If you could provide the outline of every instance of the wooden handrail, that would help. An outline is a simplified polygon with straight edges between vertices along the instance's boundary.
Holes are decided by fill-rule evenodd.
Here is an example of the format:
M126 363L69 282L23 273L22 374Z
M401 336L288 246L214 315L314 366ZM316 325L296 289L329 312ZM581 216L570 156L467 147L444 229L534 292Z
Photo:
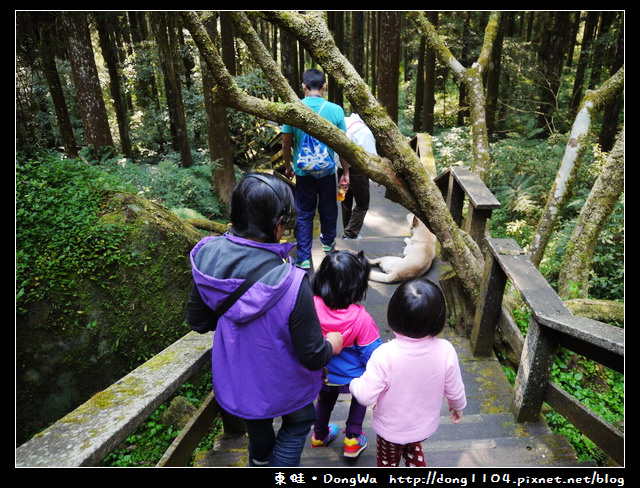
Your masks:
M190 332L182 338L105 390L95 395L82 405L16 449L16 467L64 467L97 466L168 398L209 360L212 343L212 333L202 334Z
M562 346L619 372L624 373L624 329L583 317L574 316L521 248L511 239L488 239L486 226L493 210L501 205L479 178L466 167L454 166L442 172L435 180L447 203L456 223L469 233L487 256L480 295L470 339L474 354L480 356L491 353L495 342L498 323L508 323L502 299L508 279L531 310L532 318L526 338L511 330L507 331L517 343L512 345L514 351L521 351L519 367L514 388L514 407L517 422L538 421L544 401L577 427L601 449L619 463L624 463L624 434L550 381L550 372L558 347ZM468 201L467 215L463 218L464 200Z
M514 387L514 404L517 422L538 421L544 401L576 425L582 426L582 432L614 459L622 465L624 453L624 434L594 413L587 409L551 382L550 373L559 345L620 372L624 372L624 329L600 322L573 315L533 264L527 254L511 239L488 239L487 244L490 251L486 259L484 282L471 335L472 349L477 356L487 354L495 339L496 325L501 308L507 278L531 310L532 316L526 336Z
M483 251L485 251L485 241L487 229L487 223L491 216L493 210L500 207L500 203L477 175L464 166L451 166L438 175L434 180L446 201L450 212L455 222L470 235ZM469 202L466 218L463 219L463 214L465 199Z

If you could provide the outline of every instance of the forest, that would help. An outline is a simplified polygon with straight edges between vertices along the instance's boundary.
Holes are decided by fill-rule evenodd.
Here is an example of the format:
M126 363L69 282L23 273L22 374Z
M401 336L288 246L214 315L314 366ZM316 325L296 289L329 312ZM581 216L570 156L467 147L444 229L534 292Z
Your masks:
M476 300L484 262L476 246L455 226L438 190L425 173L409 142L418 132L430 135L438 172L452 165L465 165L478 174L502 204L490 220L491 237L513 237L575 312L624 327L624 11L206 11L15 11L16 58L16 306L19 317L45 297L62 296L66 304L75 299L66 295L71 275L86 266L88 275L96 275L104 260L132 265L116 252L121 241L105 238L99 229L86 226L86 192L124 189L161 205L185 220L226 224L230 190L241 175L256 168L283 170L271 162L272 145L283 123L300 127L343 155L433 230L468 296ZM328 99L360 114L376 136L379 157L371 157L319 117L308 114L301 103L301 72L315 66L328 74ZM584 386L589 375L603 377L603 373L583 368L566 381ZM601 408L619 419L623 394Z

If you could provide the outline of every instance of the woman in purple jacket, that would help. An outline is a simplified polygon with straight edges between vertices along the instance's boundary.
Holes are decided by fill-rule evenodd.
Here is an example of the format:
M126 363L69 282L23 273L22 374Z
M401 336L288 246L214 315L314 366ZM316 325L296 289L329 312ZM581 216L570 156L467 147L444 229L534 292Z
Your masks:
M294 245L279 242L285 230L295 224L295 205L291 191L286 183L272 175L254 172L242 179L233 190L231 205L231 233L203 238L190 253L194 285L188 304L187 321L191 328L199 332L215 330L212 353L213 388L217 401L225 411L244 419L249 437L249 463L253 466L298 466L307 435L316 417L313 403L322 385L322 371L333 355L341 350L342 337L338 332L324 338L314 307L312 290L305 271L295 267L288 255ZM265 266L268 271L252 286L216 321L213 311L256 269ZM275 417L282 417L282 425L276 436L273 425Z

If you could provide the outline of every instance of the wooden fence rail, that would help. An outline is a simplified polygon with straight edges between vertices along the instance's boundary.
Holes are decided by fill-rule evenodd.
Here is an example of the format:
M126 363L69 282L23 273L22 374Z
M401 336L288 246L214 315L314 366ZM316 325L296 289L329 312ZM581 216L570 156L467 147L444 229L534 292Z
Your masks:
M195 332L190 332L167 348L103 391L95 395L79 407L16 449L16 467L60 467L99 466L105 458L141 424L184 383L204 366L209 359L212 345L212 333L201 335Z
M624 329L586 318L573 315L533 264L524 251L511 239L488 239L489 251L485 265L484 284L471 336L472 348L477 355L486 353L495 336L496 315L501 306L507 280L512 284L531 311L532 316L526 336L514 387L514 405L517 422L533 421L538 420L544 401L567 419L618 463L623 464L624 454L624 434L576 400L550 381L550 374L557 350L561 346L624 374Z

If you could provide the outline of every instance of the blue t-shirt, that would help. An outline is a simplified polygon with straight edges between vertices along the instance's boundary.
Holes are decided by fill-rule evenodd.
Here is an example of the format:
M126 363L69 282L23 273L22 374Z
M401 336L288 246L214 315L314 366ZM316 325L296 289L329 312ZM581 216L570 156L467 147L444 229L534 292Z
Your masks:
M346 125L344 119L344 111L342 107L326 100L322 97L316 96L308 96L301 101L317 113L322 106L321 116L328 120L341 129L346 132ZM292 162L296 161L299 146L303 137L304 131L290 125L283 124L282 133L293 133ZM304 176L305 174L302 170L298 169L295 164L292 164L294 173L299 176ZM334 157L334 151L330 148L328 148L332 157Z

